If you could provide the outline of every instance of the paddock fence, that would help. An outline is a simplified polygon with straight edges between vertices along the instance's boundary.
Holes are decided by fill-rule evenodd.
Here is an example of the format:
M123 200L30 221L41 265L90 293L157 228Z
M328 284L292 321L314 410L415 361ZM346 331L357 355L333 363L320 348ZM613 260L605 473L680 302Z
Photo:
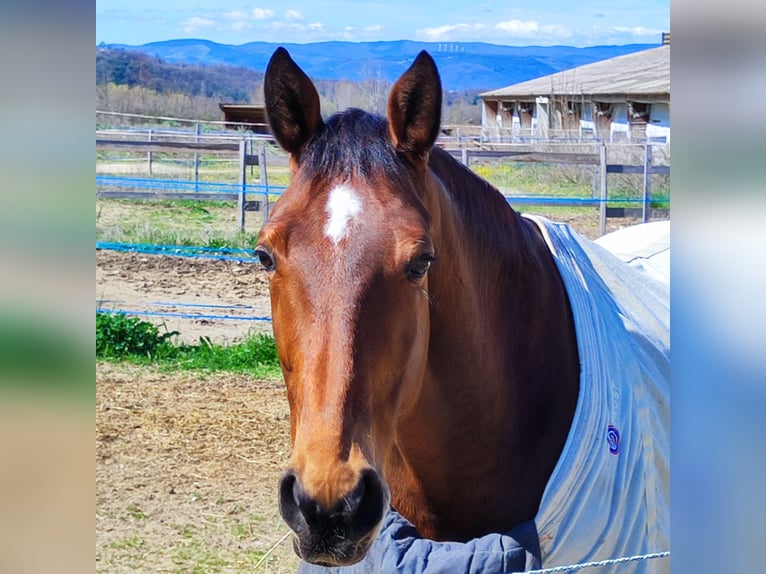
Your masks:
M238 228L243 231L247 212L260 211L265 222L269 217L271 206L283 192L289 180L288 158L267 135L234 131L202 132L198 123L194 130L134 128L101 129L96 131L96 175L97 197L117 199L216 200L237 201ZM586 196L547 196L516 190L500 189L513 205L553 205L565 207L591 207L599 209L601 235L605 232L607 218L630 217L648 221L653 218L669 218L669 193L660 194L663 207L655 207L657 198L653 196L653 178L670 176L669 146L656 144L564 143L518 143L494 145L492 150L456 146L453 139L438 139L437 144L469 167L490 163L507 163L570 166L590 169L591 193ZM631 176L641 181L633 184L640 192L633 198L610 196L610 176Z

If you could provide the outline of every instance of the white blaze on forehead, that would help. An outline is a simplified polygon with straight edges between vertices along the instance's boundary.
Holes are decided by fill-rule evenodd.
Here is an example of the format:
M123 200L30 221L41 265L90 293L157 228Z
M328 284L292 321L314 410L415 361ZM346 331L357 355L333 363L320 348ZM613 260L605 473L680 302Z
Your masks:
M361 212L362 208L362 202L359 196L353 188L345 184L333 188L330 192L326 208L328 218L324 229L325 235L337 244L346 236L349 226Z

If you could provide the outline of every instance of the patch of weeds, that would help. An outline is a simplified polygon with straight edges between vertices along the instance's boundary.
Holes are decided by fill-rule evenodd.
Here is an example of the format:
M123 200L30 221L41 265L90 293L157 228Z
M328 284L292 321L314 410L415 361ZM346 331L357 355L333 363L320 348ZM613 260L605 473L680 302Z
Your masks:
M206 337L200 337L198 345L184 345L177 347L176 366L184 369L204 371L223 371L249 373L258 377L279 378L281 374L274 338L268 334L258 333L241 342L226 346L213 343Z
M241 553L244 560L251 565L254 565L260 562L265 554L265 551L249 549L245 550ZM272 561L276 561L278 559L275 557L270 557L266 562Z
M187 539L191 539L196 535L198 531L198 527L193 524L174 524L173 528L178 531L182 538Z
M143 201L99 199L97 203L96 240L101 241L148 244L223 247L253 247L263 215L259 213L248 213L247 218L248 231L242 234L236 225L237 203L222 201L179 200Z
M214 248L237 249L253 249L257 243L258 237L258 233L248 232L238 232L230 237L218 236L208 237L205 242L205 247Z
M180 567L174 571L193 574L204 574L212 572L221 572L225 568L230 565L229 561L218 554L215 550L207 548L201 543L195 540L191 540L176 548L171 558L174 564Z
M143 548L145 546L145 542L140 536L135 535L116 540L109 543L108 547L117 550L135 550Z
M167 352L171 349L170 339L179 333L175 331L167 332L161 334L155 325L135 317L129 317L122 313L110 313L96 312L96 358L106 358L121 359L132 356L151 358Z
M241 522L233 525L232 530L233 535L237 541L241 541L251 539L255 536L254 535L252 524L249 522Z
M127 508L128 513L132 518L140 520L147 518L146 514L135 504L130 504Z
M258 333L241 342L227 346L216 344L206 337L201 337L198 344L173 344L172 338L180 333L176 331L161 333L154 324L119 313L96 312L96 358L111 360L122 360L142 364L154 364L164 369L194 370L207 372L224 371L250 374L258 378L278 379L282 376L274 338L270 335Z
M153 553L144 539L136 535L121 538L110 542L107 546L110 550L104 558L104 562L111 567L119 566L120 570L128 569L134 571L139 571L144 569L149 555ZM110 567L105 571L114 571Z
M499 162L472 165L472 170L486 180L505 193L509 192L550 197L589 197L591 193L592 172L580 169L573 169L569 166L550 164Z

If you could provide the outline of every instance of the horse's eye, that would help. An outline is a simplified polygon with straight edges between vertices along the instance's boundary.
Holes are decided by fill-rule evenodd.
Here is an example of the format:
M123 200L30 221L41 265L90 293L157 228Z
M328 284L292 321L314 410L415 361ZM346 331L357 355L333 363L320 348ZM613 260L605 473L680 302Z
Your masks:
M255 250L255 255L259 262L262 267L267 271L273 271L275 268L275 261L272 254L264 247L257 247Z
M429 253L425 253L410 261L407 268L407 278L411 280L418 280L423 278L427 272L431 264L435 259L434 255Z

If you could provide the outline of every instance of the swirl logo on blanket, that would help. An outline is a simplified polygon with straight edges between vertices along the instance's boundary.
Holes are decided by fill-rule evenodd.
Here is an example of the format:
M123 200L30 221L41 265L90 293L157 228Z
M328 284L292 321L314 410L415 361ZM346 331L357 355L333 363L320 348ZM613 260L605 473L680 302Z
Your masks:
M620 434L617 428L613 425L609 425L607 431L607 442L609 446L609 451L613 454L619 454L620 440Z

